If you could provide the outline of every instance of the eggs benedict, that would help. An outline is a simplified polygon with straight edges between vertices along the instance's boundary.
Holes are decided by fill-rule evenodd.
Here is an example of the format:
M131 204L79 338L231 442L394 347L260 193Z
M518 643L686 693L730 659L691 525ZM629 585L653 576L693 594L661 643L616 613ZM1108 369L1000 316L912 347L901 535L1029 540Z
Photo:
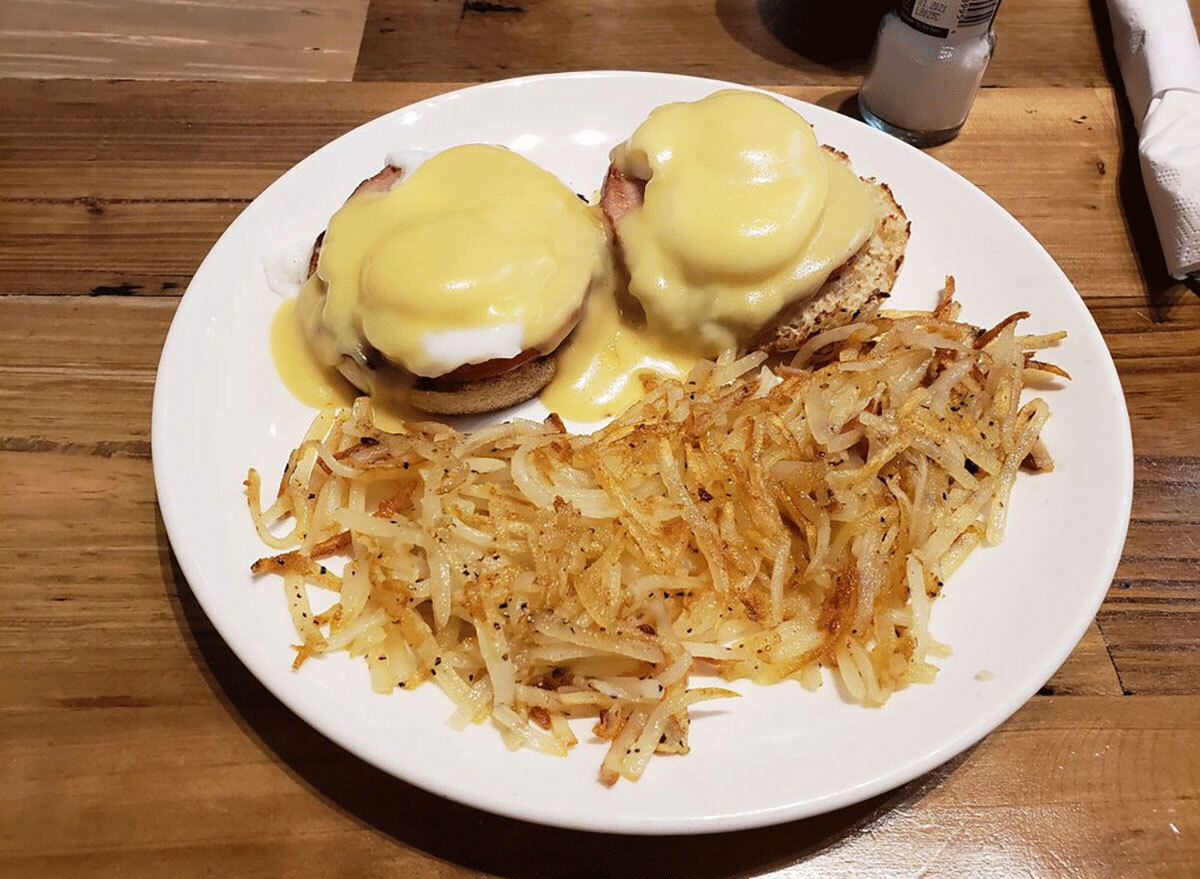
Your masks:
M550 356L578 323L588 293L613 283L605 225L599 215L553 175L503 147L475 144L452 148L429 158L412 172L390 166L358 187L317 240L295 310L313 354L360 390L382 398L401 396L406 404L433 414L470 414L502 409L535 396L553 378L556 363Z
M725 89L698 101L660 106L613 152L599 203L613 233L618 263L627 274L627 294L594 296L580 328L562 355L562 368L542 399L568 417L596 418L615 413L640 395L641 376L681 376L698 360L728 350L793 351L814 333L871 314L887 296L899 270L909 233L908 220L885 184L855 176L847 156L820 144L807 120L779 100L759 92Z

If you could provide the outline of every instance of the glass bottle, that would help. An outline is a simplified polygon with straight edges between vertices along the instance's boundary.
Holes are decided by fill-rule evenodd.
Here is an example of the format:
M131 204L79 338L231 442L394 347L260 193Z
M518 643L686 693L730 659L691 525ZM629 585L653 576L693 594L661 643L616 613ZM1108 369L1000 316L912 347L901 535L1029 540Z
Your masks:
M860 112L866 122L916 146L931 146L953 138L964 124L994 49L995 37L992 24L1001 0L899 0L894 11L887 13L881 21L868 71L858 97Z

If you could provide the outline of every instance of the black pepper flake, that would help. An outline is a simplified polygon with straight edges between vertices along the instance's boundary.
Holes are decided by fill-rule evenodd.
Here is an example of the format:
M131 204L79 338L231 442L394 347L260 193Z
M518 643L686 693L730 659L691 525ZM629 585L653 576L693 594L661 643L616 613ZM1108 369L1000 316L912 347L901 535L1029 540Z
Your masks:
M410 465L408 461L404 461L402 464L402 469L407 470L408 470Z
M277 557L276 562L278 566L284 566L286 561L282 558L278 558Z
M972 475L974 475L979 472L979 466L974 461L967 457L964 464L965 469Z
M313 493L309 493L308 495L308 499L310 500L315 499L316 495Z
M714 496L708 491L704 487L700 487L697 493L700 500L704 502L708 502L712 500Z
M496 630L500 630L502 625L498 622L494 622L492 627Z
M503 602L498 605L499 609L503 609L507 608L508 604L507 600L506 602Z
M435 658L434 666L436 666L440 665L442 661L442 657L439 656Z
M327 572L327 568L324 566L320 566L319 571L320 575L325 575Z
M360 439L360 444L369 447L374 446L379 444L379 440L375 438L367 436L365 436Z
M436 669L430 669L430 673L432 676L436 676Z

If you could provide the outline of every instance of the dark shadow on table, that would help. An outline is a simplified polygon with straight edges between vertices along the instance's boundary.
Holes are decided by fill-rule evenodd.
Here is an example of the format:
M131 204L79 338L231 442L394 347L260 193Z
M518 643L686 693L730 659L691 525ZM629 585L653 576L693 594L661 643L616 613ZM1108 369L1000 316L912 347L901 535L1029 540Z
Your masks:
M1155 323L1167 322L1180 301L1189 296L1187 283L1177 281L1169 275L1143 180L1138 151L1138 134L1137 125L1127 100L1114 46L1111 22L1105 0L1088 0L1106 74L1116 93L1117 126L1121 142L1118 172L1118 195L1127 236L1136 257L1145 287L1150 316ZM1200 293L1196 283L1190 283L1193 293Z
M879 22L892 0L747 0L715 0L715 14L728 34L759 56L776 63L804 70L826 69L850 73L864 73Z
M620 836L548 828L494 815L443 799L397 779L354 756L307 725L276 699L245 667L215 631L191 591L171 551L160 518L158 532L164 588L182 634L217 698L248 735L281 761L296 778L336 808L407 846L473 870L519 879L622 877L709 879L746 876L784 867L836 846L844 838L871 825L889 810L917 801L964 758L891 793L822 816L763 829L675 838Z
M817 105L858 121L863 121L858 103L858 89L843 89L825 95L816 101Z

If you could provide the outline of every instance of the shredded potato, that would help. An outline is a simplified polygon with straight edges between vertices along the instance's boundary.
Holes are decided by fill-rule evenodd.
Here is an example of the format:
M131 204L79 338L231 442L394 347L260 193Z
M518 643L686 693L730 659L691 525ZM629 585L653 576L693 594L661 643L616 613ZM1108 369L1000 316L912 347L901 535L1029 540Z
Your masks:
M766 370L762 353L701 363L684 381L652 382L642 402L593 435L568 435L553 416L545 425L521 420L464 434L437 423L409 423L397 434L376 429L366 397L347 409L322 411L291 457L272 506L261 509L259 476L252 470L246 482L251 514L264 543L285 553L256 561L253 572L280 574L299 643L295 664L338 649L366 658L373 688L382 694L432 681L454 702L454 726L490 720L508 745L563 755L577 740L568 720L593 718L593 733L610 744L599 774L603 784L640 777L653 753L687 754L690 704L737 694L725 688L688 686L694 673L772 684L791 679L814 690L828 668L850 699L876 706L905 685L934 679L934 658L947 652L929 633L930 607L947 577L977 545L1001 541L1016 473L1053 466L1039 435L1050 411L1042 399L1020 400L1028 372L1066 374L1028 356L1061 340L1062 334L1017 336L1018 312L986 332L959 321L950 283L936 310L879 316L814 337L786 364ZM314 617L309 587L337 592L334 606ZM318 561L333 554L349 557L339 576Z

